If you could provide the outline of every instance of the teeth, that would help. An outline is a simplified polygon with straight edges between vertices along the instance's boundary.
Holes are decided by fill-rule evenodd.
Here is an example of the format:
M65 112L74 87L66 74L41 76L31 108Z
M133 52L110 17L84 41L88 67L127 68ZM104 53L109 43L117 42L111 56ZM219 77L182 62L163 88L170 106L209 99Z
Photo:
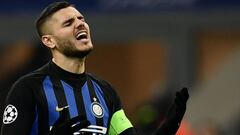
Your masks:
M79 33L78 33L76 37L79 38L81 36L85 35L86 37L87 33L85 32L81 32Z

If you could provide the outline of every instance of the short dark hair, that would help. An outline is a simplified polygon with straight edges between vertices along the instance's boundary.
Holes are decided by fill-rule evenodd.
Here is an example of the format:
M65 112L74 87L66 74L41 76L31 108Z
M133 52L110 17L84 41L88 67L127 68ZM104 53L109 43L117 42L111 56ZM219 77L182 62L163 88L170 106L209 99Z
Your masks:
M37 31L37 32L40 37L44 35L43 26L46 21L56 12L64 8L71 6L74 6L66 1L58 1L60 2L55 2L51 4L50 4L42 11L40 15L36 20L35 24Z

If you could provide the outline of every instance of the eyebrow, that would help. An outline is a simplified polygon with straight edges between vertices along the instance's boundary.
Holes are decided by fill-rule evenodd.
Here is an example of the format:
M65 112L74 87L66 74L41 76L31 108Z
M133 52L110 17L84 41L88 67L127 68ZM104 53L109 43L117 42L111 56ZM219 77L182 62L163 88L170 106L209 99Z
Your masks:
M63 21L62 25L64 25L68 23L72 23L73 22L75 18L73 17L68 18L67 20ZM78 15L77 18L80 19L84 19L84 16L80 15Z
M64 25L68 23L72 23L74 20L74 18L72 17L68 19L63 22L62 25Z

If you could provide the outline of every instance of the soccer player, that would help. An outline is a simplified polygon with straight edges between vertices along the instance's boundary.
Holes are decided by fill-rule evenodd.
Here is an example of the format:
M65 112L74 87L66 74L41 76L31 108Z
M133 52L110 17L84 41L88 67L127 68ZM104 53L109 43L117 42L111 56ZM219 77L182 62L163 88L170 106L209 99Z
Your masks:
M89 27L82 14L72 5L67 2L64 1L60 2L55 2L51 4L43 10L36 22L36 28L43 44L51 50L52 56L52 60L41 68L20 78L13 86L9 93L5 103L5 108L1 135L56 135L89 134L97 135L101 134L118 135L134 135L138 134L131 123L125 115L118 96L115 91L109 83L89 73L85 73L85 58L93 48L91 40ZM175 100L165 121L162 125L154 134L171 135L175 134L186 110L186 103L188 99L188 90L185 88L177 92Z

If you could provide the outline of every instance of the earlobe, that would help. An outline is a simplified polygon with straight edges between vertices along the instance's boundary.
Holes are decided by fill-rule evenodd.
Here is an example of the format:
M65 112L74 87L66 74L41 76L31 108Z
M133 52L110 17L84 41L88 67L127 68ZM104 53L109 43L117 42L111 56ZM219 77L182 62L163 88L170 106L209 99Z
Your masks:
M49 35L43 35L41 39L43 43L43 44L52 49L56 46L55 45L51 36Z

